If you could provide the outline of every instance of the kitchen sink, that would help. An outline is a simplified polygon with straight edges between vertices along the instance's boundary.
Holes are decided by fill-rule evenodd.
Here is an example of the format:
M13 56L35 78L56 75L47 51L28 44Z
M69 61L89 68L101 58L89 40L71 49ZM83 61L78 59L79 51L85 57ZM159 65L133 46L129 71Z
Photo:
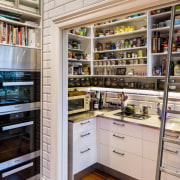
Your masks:
M143 114L138 114L138 113L130 115L125 114L125 112L119 112L112 115L123 117L131 118L139 120L145 120L151 117L151 116Z

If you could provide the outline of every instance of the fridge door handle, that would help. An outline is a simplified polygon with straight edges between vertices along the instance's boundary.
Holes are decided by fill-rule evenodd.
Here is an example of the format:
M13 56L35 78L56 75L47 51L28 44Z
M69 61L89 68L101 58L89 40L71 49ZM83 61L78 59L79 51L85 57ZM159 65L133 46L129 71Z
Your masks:
M32 125L35 123L33 121L29 121L31 122L22 123L11 125L2 127L2 131L5 131L18 128Z
M25 165L14 169L6 172L2 173L2 178L4 178L8 176L18 172L22 170L26 169L33 166L34 165L32 161L31 163Z

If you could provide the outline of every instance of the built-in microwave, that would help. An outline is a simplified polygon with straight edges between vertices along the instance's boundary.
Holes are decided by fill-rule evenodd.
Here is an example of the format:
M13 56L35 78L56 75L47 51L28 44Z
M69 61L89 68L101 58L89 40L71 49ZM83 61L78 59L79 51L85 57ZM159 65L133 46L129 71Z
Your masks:
M36 157L40 156L40 110L35 110L33 111L26 111L17 113L13 113L0 116L0 173L3 169L4 170L27 161Z
M69 116L71 114L82 112L87 111L90 109L90 95L88 94L86 95L74 96L68 97L68 112Z

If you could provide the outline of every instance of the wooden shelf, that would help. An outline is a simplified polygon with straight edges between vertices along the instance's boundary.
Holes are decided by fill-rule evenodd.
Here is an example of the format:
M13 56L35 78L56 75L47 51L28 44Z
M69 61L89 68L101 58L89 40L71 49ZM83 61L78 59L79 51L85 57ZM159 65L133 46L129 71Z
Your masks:
M129 51L143 49L147 49L147 46L140 46L142 47L129 48L119 49L110 50L96 51L92 52L95 53L99 53L112 52L114 52L118 51L116 52L121 51Z
M97 39L106 39L115 37L126 36L134 34L143 33L147 32L147 29L138 29L140 30L130 31L132 32L127 32L116 34L106 36L98 37L94 37L95 41Z
M140 16L127 19L124 19L113 22L100 25L94 26L94 29L99 28L103 28L116 25L123 23L131 22L134 21L147 20L147 15L144 15Z

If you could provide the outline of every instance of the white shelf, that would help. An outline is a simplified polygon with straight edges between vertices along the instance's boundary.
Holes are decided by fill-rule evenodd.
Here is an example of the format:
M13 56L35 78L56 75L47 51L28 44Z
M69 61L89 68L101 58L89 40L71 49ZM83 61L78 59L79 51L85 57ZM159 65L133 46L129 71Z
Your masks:
M156 19L157 18L158 19L162 17L164 18L165 17L169 17L171 15L171 11L166 11L168 12L158 13L160 14L151 15L151 18ZM176 10L176 13L179 14L180 12L180 10Z
M3 10L12 12L20 14L22 14L21 18L22 17L25 19L30 20L34 20L42 18L41 17L41 15L34 13L33 13L23 10L11 7L9 7L5 5L0 4L0 9Z
M147 57L139 57L135 58L126 58L112 59L107 59L93 60L94 61L109 61L116 60L114 61L119 60L130 60L134 59L132 60L137 59L147 59Z
M70 33L68 33L68 36L73 38L80 39L91 40L91 38L89 37L78 35Z
M68 78L80 78L87 77L91 77L91 75L68 75Z
M116 34L105 36L100 37L96 37L94 38L95 40L98 39L104 39L116 37L125 36L133 34L142 33L148 32L147 31L147 29L138 29L140 30L130 31L132 32L127 32Z
M33 25L32 25L25 23L20 22L11 20L6 18L0 17L0 21L7 22L9 24L20 26L25 26L33 28L41 28L41 27Z
M96 66L94 65L93 67L97 68L101 68L108 67L106 68L111 67L118 67L116 68L121 67L136 67L143 66L147 66L147 64L128 64L130 65L126 64L128 65L102 65L98 66L100 65Z
M167 55L169 53L165 53L161 52L163 53L151 53L151 55L156 56L160 56ZM173 55L180 55L180 52L172 52Z
M91 62L92 60L79 59L69 58L68 57L68 61L72 61L81 62Z
M153 32L168 32L170 28L169 26L168 27L156 28L150 30ZM174 28L174 30L180 30L180 25L175 25Z
M41 51L41 48L34 47L26 46L18 45L14 45L8 44L0 43L0 45L8 46L17 47L25 48L36 49L40 49Z
M115 52L118 51L116 52L121 51L129 51L134 50L145 49L148 47L146 46L143 46L139 47L131 48L117 49L111 50L97 51L92 52L95 53L100 53L111 52Z
M141 15L143 16L133 17L135 18L124 19L113 22L100 25L94 26L94 29L98 28L102 28L112 26L123 23L135 21L139 21L145 19L143 20L147 20L147 15Z
M147 78L147 76L141 76L131 75L133 76L127 75L93 75L93 77L115 77L120 78L118 77L129 78Z
M83 52L83 50L81 49L76 49L68 48L69 51L74 51Z

